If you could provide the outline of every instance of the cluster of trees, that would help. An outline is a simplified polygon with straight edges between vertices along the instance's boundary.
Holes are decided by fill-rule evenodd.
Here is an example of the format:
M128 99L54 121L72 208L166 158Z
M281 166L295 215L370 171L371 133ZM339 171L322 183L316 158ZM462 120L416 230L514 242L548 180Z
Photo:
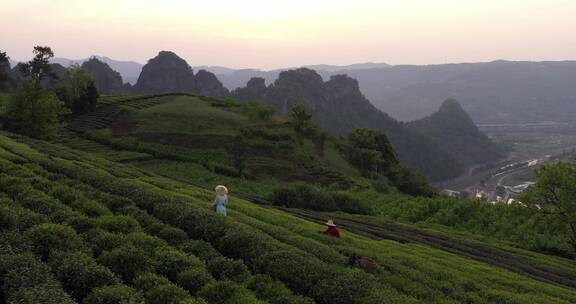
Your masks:
M545 215L553 220L563 223L568 227L569 241L572 247L575 258L576 256L576 157L568 161L558 162L542 166L536 172L537 183L529 188L521 195L520 200L537 208Z
M296 133L300 136L306 137L312 140L315 144L316 148L321 156L324 152L325 144L329 138L329 134L316 125L312 120L312 114L308 111L303 103L299 103L290 108L288 115L289 120Z
M59 130L61 120L65 115L85 113L94 109L99 95L92 76L78 65L74 65L67 69L57 82L54 88L46 84L46 79L52 79L56 77L51 71L50 59L55 56L50 47L42 46L35 46L33 52L35 57L27 63L22 63L18 65L19 80L11 94L2 122L3 128L30 136L43 138L52 136ZM8 75L0 68L0 85L8 79ZM5 52L0 52L0 65L9 60Z
M376 181L381 181L387 179L399 190L407 194L418 196L433 196L436 192L424 176L413 169L409 169L400 164L398 157L386 135L380 131L375 129L355 129L348 135L347 142L341 146L350 163L357 167L363 176L370 178Z

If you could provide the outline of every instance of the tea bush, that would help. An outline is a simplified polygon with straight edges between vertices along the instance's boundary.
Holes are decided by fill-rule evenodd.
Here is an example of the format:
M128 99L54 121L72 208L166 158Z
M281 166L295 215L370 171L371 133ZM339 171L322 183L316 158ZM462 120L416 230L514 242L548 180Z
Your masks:
M342 211L350 213L365 214L369 214L370 210L362 201L350 195L343 192L331 192L306 184L297 184L287 187L275 189L268 199L276 205L294 208L298 208L322 211Z
M247 267L243 262L239 260L235 260L224 257L218 257L211 260L207 263L207 268L216 279L221 280L229 280L240 283L244 281L248 278L250 274Z
M120 283L120 280L107 268L99 264L89 255L79 252L54 252L50 257L50 264L57 278L62 283L65 290L69 292L71 296L80 301L89 294L93 288L109 285L114 285Z
M45 260L47 259L51 251L56 250L70 251L81 250L84 245L82 239L71 227L62 225L46 223L44 224L40 224L30 228L24 234L26 241L30 243L34 252L39 255Z
M203 267L196 267L185 269L178 273L177 279L177 283L192 294L196 294L206 285L214 280L208 271Z
M93 289L91 293L83 300L82 304L111 304L115 303L124 304L144 304L145 302L143 295L139 292L132 288L122 284L118 284L111 286L106 286Z

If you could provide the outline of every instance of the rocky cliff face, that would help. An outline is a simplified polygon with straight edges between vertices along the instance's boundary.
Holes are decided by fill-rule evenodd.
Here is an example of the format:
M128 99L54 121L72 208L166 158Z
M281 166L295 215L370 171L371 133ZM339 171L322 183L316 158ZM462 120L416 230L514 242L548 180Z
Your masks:
M134 89L137 93L158 93L181 92L194 92L195 88L195 81L193 72L190 66L181 58L172 52L166 51L161 51L157 56L149 60L147 64L143 68Z
M246 87L238 88L233 91L231 95L240 100L248 101L261 99L261 98L266 92L267 88L265 84L265 79L260 77L253 77L247 82Z
M228 89L224 88L222 84L214 74L205 70L200 70L195 76L195 85L196 83L195 93L208 96L219 98L226 98L230 96Z
M185 60L181 58L173 52L166 51L162 51L154 58L150 59L143 69L133 90L139 93L159 93L182 92L195 93L208 96L220 98L230 97L227 89L223 87L221 83L214 74L204 70L200 70L195 76L192 69Z
M345 75L334 75L325 83L319 74L312 70L305 68L281 72L274 83L264 89L262 80L254 80L244 88L237 89L233 93L233 98L242 100L259 101L275 106L281 114L285 115L292 106L301 102L311 111L315 120L320 126L337 134L345 134L356 128L372 128L382 130L387 134L403 162L424 172L433 180L439 180L453 177L464 171L463 164L431 139L407 127L374 107L361 93L357 81Z
M109 65L103 62L96 58L92 58L82 64L82 68L86 70L93 76L96 86L98 90L101 94L114 94L126 92L121 75L117 72L112 69Z

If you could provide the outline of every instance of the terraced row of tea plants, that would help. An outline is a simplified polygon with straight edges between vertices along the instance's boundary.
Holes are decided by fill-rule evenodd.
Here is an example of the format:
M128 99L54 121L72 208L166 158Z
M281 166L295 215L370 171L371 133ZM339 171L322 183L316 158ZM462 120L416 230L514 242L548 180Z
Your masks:
M3 301L18 303L114 303L122 301L157 303L494 303L575 303L576 290L542 282L476 261L427 246L385 240L377 241L344 230L342 240L320 234L322 226L273 209L263 207L232 196L227 219L209 211L212 192L163 177L133 166L114 162L59 145L8 134L0 135L1 252L0 275ZM346 256L352 252L375 259L379 266L371 273L344 267Z

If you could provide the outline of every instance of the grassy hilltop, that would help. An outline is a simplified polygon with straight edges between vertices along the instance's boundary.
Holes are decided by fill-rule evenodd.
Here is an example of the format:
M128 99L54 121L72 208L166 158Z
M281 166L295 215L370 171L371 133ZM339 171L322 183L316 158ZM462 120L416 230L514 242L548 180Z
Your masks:
M538 246L551 232L538 228L530 235L542 239L530 242L480 230L489 227L457 214L469 206L473 215L492 215L495 222L535 220L534 213L521 214L511 209L500 210L438 198L413 198L388 185L386 196L376 191L376 182L363 177L339 152L340 138L329 138L322 149L312 140L297 136L285 120L273 117L262 120L243 104L191 95L128 95L103 97L96 111L75 117L68 125L68 130L51 143L5 132L0 135L0 278L2 285L0 302L47 303L124 303L271 303L576 303L576 268L570 259L541 253ZM267 197L278 188L303 181L320 185L366 204L365 215L285 209L251 202L247 196ZM220 183L228 185L232 191L228 217L224 219L208 210L214 195L208 188ZM379 265L373 273L344 267L347 255L352 253L373 258ZM243 134L246 171L245 178L240 178L234 164L235 144L239 131ZM320 223L331 217L343 226L343 239L337 240L319 233L324 228ZM562 251L562 239L549 238L549 247Z

